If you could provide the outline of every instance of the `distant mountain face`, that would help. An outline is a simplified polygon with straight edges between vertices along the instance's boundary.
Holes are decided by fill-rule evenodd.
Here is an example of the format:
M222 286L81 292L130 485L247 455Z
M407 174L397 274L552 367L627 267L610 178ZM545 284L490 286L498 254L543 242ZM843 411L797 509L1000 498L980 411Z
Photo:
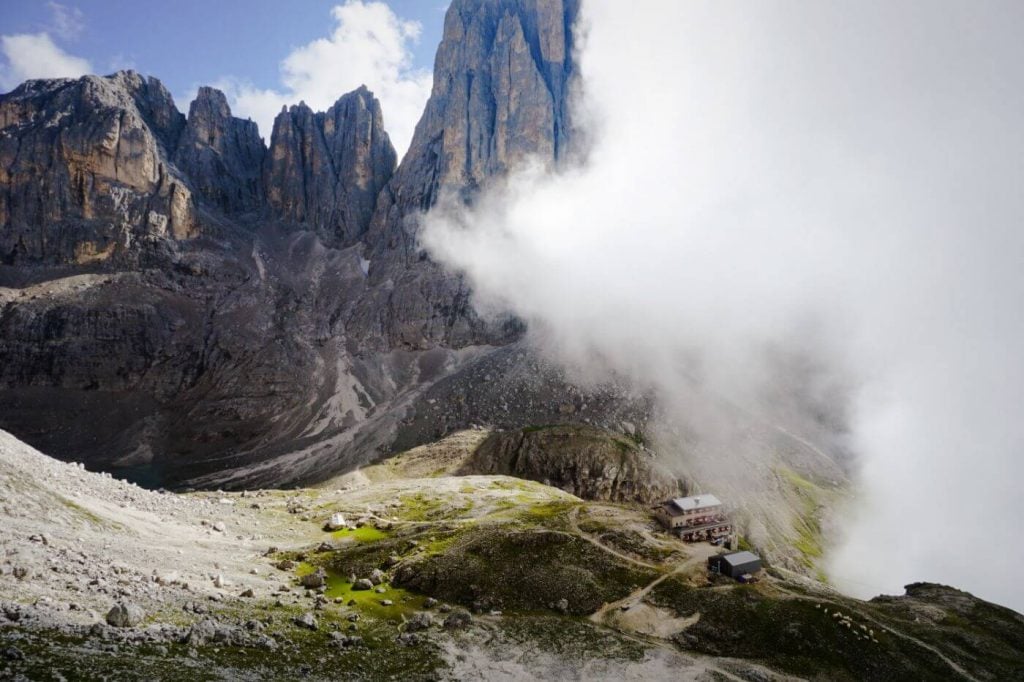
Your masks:
M574 72L572 30L578 0L456 0L448 10L429 103L401 167L383 126L380 103L365 87L344 95L326 112L314 112L302 102L279 113L266 147L253 123L233 117L223 93L203 87L185 117L158 80L132 73L27 82L0 98L0 288L0 371L0 425L42 448L105 466L124 466L155 486L188 480L281 483L318 477L389 450L417 408L420 393L518 339L523 329L514 319L483 320L472 310L465 282L428 260L417 244L418 217L446 192L470 194L529 154L556 162L572 144L567 101ZM461 409L445 430L474 419L474 411Z
M327 112L314 112L302 102L279 113L266 147L252 122L233 117L223 93L203 87L184 117L159 81L130 72L71 80L30 81L0 98L0 427L44 451L120 473L150 487L279 487L313 482L480 423L497 430L556 424L593 425L652 444L690 488L720 492L743 508L736 522L779 563L812 573L818 555L793 554L794 539L827 526L827 514L845 478L842 468L810 442L710 396L695 396L717 423L730 424L752 460L738 467L744 475L723 478L699 463L720 458L737 461L737 452L710 451L684 430L662 428L655 398L616 382L579 384L530 345L519 320L478 316L463 278L431 261L418 244L420 217L443 197L466 201L529 156L557 166L574 159L580 143L569 114L576 75L573 30L579 0L453 0L436 57L433 92L401 165L383 127L381 105L365 87L341 96ZM571 470L564 479L578 486L588 474Z
M219 234L224 223L252 224L279 221L321 232L328 243L351 242L366 231L377 194L393 175L396 154L383 127L379 103L365 87L341 97L328 112L314 114L304 103L278 115L268 152L253 122L233 118L223 92L201 87L187 118L178 112L165 88L154 78L146 79L131 71L107 77L87 76L77 80L29 81L0 99L0 155L3 171L0 253L6 265L86 265L110 261L115 268L138 266L139 253L166 246L162 240L178 241Z

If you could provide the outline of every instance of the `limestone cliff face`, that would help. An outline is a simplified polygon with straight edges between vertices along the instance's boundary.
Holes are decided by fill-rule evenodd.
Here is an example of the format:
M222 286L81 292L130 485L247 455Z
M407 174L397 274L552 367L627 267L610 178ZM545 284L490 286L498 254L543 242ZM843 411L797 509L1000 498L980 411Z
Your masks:
M375 286L363 299L351 321L349 332L372 343L379 339L391 347L426 348L437 345L505 344L522 332L515 320L483 321L469 306L469 291L461 277L446 272L424 256L418 245L419 216L445 195L467 199L490 178L504 173L529 157L552 164L567 156L572 146L569 99L574 73L572 27L578 12L579 0L454 0L446 15L443 39L437 53L432 93L404 160L379 198L366 239L366 252L371 262L370 279Z
M396 153L383 126L383 116L379 102L364 86L341 97L327 112L315 113L303 102L282 112L276 117L264 174L268 202L275 215L287 221L303 224L316 231L330 244L350 245L365 233L380 191L392 176L396 162Z
M130 246L135 239L150 237L190 238L198 232L195 202L182 175L167 161L186 123L166 90L155 78L146 79L133 72L121 72L109 77L87 76L77 80L29 81L0 99L0 257L6 264L37 261L80 264L106 259Z
M566 153L570 143L568 104L570 82L575 72L571 26L579 9L577 0L461 0L453 3L446 16L443 38L436 57L432 95L417 129L408 155L392 186L397 204L414 201L422 210L431 206L443 190L462 192L479 187L489 177L504 172L530 156L549 163Z
M233 117L223 92L201 87L186 120L159 81L128 71L110 76L28 82L0 99L0 259L6 263L88 264L108 260L137 260L139 248L163 239L182 240L204 233L204 226L239 220L249 223L279 220L317 232L329 246L350 245L366 232L378 195L395 170L396 154L383 127L381 105L365 87L343 96L326 112L314 113L302 103L277 117L269 154L253 122Z
M202 87L191 104L188 119L175 153L175 163L190 180L197 192L211 204L228 213L238 213L258 209L263 203L262 165L266 151L254 121L233 118L224 93L209 87Z

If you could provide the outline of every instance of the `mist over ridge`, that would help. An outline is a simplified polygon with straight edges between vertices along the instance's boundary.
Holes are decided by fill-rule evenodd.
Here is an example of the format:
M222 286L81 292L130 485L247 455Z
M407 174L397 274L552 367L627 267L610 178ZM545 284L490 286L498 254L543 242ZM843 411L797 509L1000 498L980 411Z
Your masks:
M1024 402L1024 370L1017 350L1024 339L1024 283L1018 271L1024 252L1021 152L1024 146L1018 123L1024 81L1017 35L1023 14L1013 3L992 3L983 13L954 2L922 12L919 3L864 3L853 6L648 3L584 3L580 26L580 95L573 118L592 143L580 164L554 170L539 162L477 198L471 209L449 200L428 214L421 238L431 256L467 274L480 311L511 311L526 321L534 338L552 357L596 375L621 374L659 393L670 428L674 417L713 442L706 471L742 475L753 453L729 453L729 433L693 415L694 393L718 396L802 433L831 452L851 453L858 496L830 553L830 577L848 592L866 597L923 578L957 584L1020 609L1024 595L1011 576L1024 550L1004 546L984 573L975 561L995 540L1014 537L1020 518L1011 481L1019 478L1024 429L1014 414Z

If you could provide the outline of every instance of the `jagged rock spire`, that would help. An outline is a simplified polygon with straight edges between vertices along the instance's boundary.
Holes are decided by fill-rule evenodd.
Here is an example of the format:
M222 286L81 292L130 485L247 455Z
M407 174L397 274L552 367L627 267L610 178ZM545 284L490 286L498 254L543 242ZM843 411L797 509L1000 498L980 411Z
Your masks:
M256 209L263 203L262 166L266 151L254 122L233 117L225 95L221 91L208 87L201 87L195 100L191 103L188 120L175 154L175 163L190 179L196 190L209 202L228 212L238 212Z
M396 165L396 153L384 128L380 103L366 87L360 88L341 97L327 112L315 113L304 102L286 109L277 116L264 171L269 206L277 217L316 229L330 244L349 245L366 232L379 193L391 177Z

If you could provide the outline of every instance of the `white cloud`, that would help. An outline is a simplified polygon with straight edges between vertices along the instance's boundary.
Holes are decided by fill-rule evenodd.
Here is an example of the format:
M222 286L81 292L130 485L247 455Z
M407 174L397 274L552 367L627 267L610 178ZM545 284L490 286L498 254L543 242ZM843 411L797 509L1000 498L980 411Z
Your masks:
M834 405L851 430L833 434L858 455L859 506L846 515L843 543L832 555L831 576L855 594L898 593L911 580L944 581L1021 610L1024 594L1015 573L1024 560L1018 482L1024 477L1024 359L1024 274L1024 165L1024 132L1024 47L1016 31L1024 13L1019 2L964 3L869 0L854 4L642 1L582 4L591 28L581 55L585 111L596 143L585 166L555 175L531 168L481 199L471 211L451 205L429 215L421 238L436 258L467 273L480 306L510 308L574 365L599 361L671 397L697 376L707 390L755 411L773 408L760 400L777 378L764 349L780 347L815 356L823 384L844 387Z
M85 59L68 54L55 44L49 35L45 33L36 34L0 35L0 49L7 62L0 67L0 86L5 90L12 89L25 80L42 78L77 77L92 72L91 64Z
M72 40L80 35L84 29L85 25L84 15L80 9L51 1L48 6L52 14L52 24L54 32L61 38L65 40Z
M273 121L283 106L304 101L315 110L325 110L342 95L365 84L381 101L386 129L400 155L407 149L431 88L430 72L414 68L410 46L418 40L422 28L418 22L401 20L385 3L351 0L333 8L331 14L337 23L330 36L315 40L292 51L281 63L281 89L261 89L228 77L215 85L226 91L235 115L255 119L263 136L269 142Z

